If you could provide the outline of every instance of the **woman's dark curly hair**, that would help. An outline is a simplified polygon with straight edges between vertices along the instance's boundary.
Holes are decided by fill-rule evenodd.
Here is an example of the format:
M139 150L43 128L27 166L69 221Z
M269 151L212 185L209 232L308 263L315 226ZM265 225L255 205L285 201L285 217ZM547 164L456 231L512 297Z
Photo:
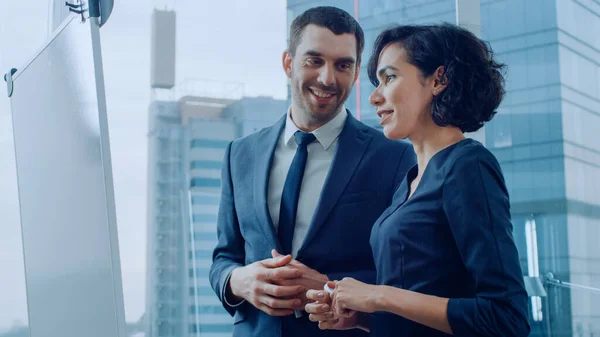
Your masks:
M438 25L409 25L392 27L382 32L375 41L372 55L368 64L368 73L370 81L377 87L380 83L376 76L379 57L383 49L389 44L398 43L406 50L409 63L420 69L423 79L431 76L440 65L444 67L442 81L448 85L440 94L434 97L431 109L433 121L440 126L452 126L460 128L464 132L473 132L478 130L496 114L496 110L504 97L504 65L493 60L493 53L490 46L467 30L451 24L442 24Z

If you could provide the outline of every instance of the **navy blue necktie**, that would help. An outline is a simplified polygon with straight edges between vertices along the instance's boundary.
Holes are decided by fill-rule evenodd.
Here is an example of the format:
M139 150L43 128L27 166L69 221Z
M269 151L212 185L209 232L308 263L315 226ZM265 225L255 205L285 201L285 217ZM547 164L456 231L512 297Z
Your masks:
M307 148L308 144L312 143L316 138L313 134L300 131L297 131L294 135L297 145L297 149L287 175L283 190L280 207L280 213L278 229L278 237L283 251L279 253L286 255L292 253L292 246L299 196L308 154Z

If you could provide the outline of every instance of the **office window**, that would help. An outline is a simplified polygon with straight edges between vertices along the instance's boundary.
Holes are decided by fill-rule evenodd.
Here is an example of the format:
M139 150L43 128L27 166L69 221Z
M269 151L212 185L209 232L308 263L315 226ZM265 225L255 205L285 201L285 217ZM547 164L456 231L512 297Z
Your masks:
M217 214L193 214L192 218L193 220L193 222L215 222L216 224L217 218Z
M221 198L217 195L213 195L207 196L209 195L201 195L199 196L192 196L192 205L199 205L197 204L204 205L219 205L219 200Z
M198 160L195 160L190 163L190 168L193 169L221 169L222 166L222 162L220 161L199 160Z
M210 287L199 287L195 289L194 287L190 287L189 290L189 295L192 296L211 296L215 295L216 297L214 290Z
M193 139L191 142L191 147L194 148L198 147L213 148L227 148L227 147L230 142L230 141L221 140L205 139Z
M196 178L193 178L190 183L190 187L207 187L218 188L222 185L220 183L220 179L197 178Z

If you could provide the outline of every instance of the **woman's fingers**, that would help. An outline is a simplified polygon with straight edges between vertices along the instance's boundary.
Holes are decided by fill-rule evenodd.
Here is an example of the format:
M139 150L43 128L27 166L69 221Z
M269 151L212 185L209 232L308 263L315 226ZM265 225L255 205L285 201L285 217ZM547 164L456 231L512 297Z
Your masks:
M330 310L330 305L325 303L314 302L312 303L307 303L305 307L305 311L310 314L320 314L332 311Z
M309 320L313 322L322 322L330 320L332 320L335 318L333 313L331 312L325 312L327 313L317 314L310 314L309 316Z
M318 326L321 330L325 330L332 329L339 321L339 319L335 318L337 319L325 321L320 321L318 325Z

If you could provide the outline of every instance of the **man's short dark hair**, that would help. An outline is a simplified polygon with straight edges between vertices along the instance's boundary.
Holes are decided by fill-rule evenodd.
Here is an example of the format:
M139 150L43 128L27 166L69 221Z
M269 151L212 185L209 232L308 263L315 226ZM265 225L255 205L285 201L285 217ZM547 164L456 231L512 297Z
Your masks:
M357 42L357 64L360 64L361 57L364 47L364 32L356 20L347 12L338 8L329 6L321 6L308 9L293 20L290 29L289 44L288 49L291 54L295 55L296 50L301 41L304 29L308 25L313 24L328 29L337 35L346 34L354 34Z
M424 78L431 76L440 66L444 67L443 79L447 82L447 87L433 99L431 110L433 121L440 126L453 126L459 128L464 132L476 131L493 118L505 94L504 83L504 65L495 61L491 47L467 30L452 24L440 24L438 25L409 25L392 27L382 32L375 41L373 51L367 68L370 81L376 86L380 84L376 76L379 58L382 51L389 44L398 43L406 50L407 62L418 68Z

